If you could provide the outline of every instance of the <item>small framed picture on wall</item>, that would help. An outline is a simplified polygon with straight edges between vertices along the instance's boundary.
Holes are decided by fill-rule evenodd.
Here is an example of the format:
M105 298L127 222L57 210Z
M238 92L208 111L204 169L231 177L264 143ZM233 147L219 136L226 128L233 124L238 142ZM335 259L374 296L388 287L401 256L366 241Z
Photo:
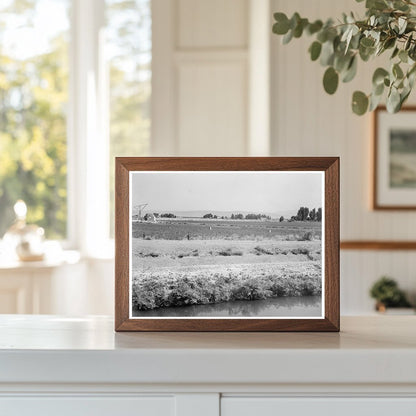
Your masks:
M115 329L119 331L339 331L339 159L335 157L310 158L137 158L116 158L116 274Z
M377 210L416 210L416 107L405 107L399 113L393 114L388 113L385 107L380 107L374 111L374 136L373 159L374 170L373 181L373 208Z

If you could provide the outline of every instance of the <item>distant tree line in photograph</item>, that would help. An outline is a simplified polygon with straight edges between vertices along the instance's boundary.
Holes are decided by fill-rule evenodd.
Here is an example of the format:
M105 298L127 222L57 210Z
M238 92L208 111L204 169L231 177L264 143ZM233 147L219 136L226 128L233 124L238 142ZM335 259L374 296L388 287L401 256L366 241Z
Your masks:
M271 217L263 214L255 214L249 213L251 214L244 215L240 213L235 214L233 213L230 218L230 219L235 220L244 220L242 219L251 220L257 220L266 219L270 221ZM226 216L219 216L211 214L213 213L208 213L203 216L204 219L216 219L220 218L221 219L228 219L228 217Z
M292 216L290 220L293 221L314 221L321 222L322 220L322 208L318 208L318 209L314 208L311 210L307 207L300 207L298 211L296 216Z
M297 215L291 217L288 221L313 221L322 222L322 208L314 208L310 210L308 207L300 207L298 210ZM202 219L221 219L244 220L272 220L271 216L263 214L258 214L250 213L245 215L241 213L232 214L230 217L226 216L218 216L212 213L208 213L203 215ZM170 213L153 213L155 218L177 218L176 214ZM279 222L285 221L284 215L279 217Z

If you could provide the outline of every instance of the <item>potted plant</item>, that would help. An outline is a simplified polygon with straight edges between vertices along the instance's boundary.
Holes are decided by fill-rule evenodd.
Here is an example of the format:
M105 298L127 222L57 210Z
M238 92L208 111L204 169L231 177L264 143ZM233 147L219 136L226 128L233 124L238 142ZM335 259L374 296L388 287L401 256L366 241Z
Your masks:
M283 44L289 43L293 38L298 38L305 34L312 35L314 39L309 48L310 59L317 61L326 68L323 78L323 85L326 92L331 95L336 92L339 82L350 82L356 75L359 60L366 62L375 57L385 54L389 54L390 65L378 67L375 71L372 78L372 90L369 94L359 91L354 92L352 98L352 111L358 115L362 115L376 108L386 93L386 109L392 113L399 111L413 89L416 76L416 0L365 0L365 18L361 19L356 17L352 12L348 14L344 13L337 21L329 19L325 22L318 20L312 22L296 13L290 18L280 11L274 14L275 22L272 29L275 34L283 36ZM355 0L361 4L364 0Z
M397 282L393 279L386 276L383 276L378 280L374 283L370 290L370 296L376 300L376 310L380 312L386 312L387 308L410 308L411 305L407 299L405 294L398 286Z

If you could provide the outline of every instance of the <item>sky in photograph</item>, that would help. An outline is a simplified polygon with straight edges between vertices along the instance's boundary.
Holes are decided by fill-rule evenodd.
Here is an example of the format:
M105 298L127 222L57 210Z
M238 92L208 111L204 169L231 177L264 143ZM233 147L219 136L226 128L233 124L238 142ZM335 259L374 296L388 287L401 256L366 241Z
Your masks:
M132 177L132 194L133 214L137 205L147 203L144 212L172 212L207 211L268 213L285 214L293 211L292 215L296 215L298 208L304 206L311 208L317 208L322 206L323 178L323 172L133 172Z

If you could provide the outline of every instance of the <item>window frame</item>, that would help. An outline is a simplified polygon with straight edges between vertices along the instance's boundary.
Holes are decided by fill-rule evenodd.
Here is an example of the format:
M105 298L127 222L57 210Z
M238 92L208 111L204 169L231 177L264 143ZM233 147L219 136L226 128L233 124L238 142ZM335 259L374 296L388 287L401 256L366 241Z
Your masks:
M67 154L68 172L67 183L68 193L67 240L63 246L79 250L84 257L105 258L113 257L115 243L110 239L109 228L105 225L109 224L109 173L108 88L107 64L105 60L105 0L72 0L71 15L69 101L69 108L67 118Z

